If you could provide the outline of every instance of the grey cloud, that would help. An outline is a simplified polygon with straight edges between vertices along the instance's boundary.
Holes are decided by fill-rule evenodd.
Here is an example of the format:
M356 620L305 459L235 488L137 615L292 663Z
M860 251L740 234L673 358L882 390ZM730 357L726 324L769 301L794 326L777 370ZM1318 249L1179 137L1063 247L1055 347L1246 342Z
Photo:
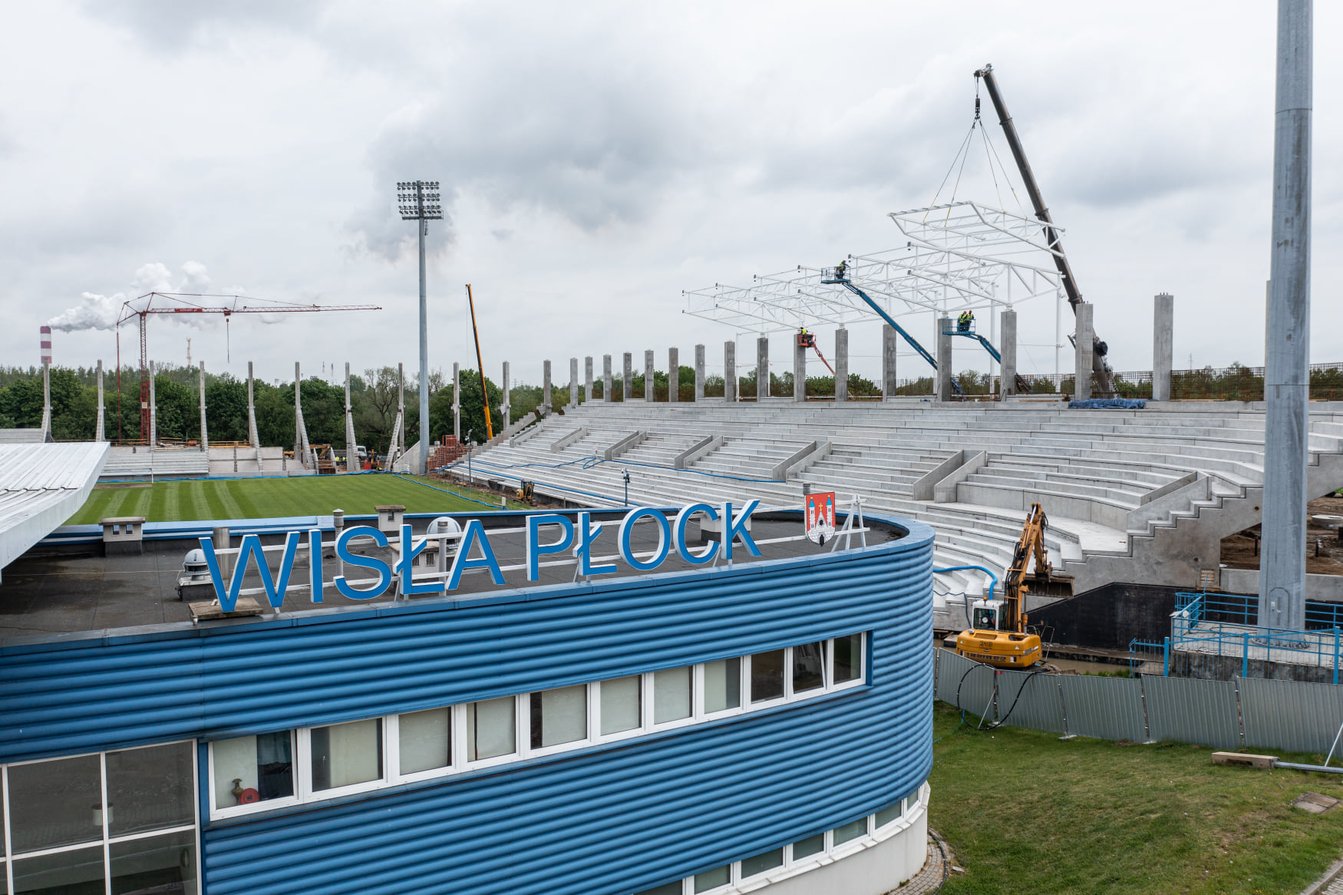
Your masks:
M211 0L172 0L166 3L155 0L85 0L83 7L89 15L129 31L146 44L158 50L180 50L205 37L214 29L252 27L298 30L314 23L328 4L325 0L231 0L227 4Z

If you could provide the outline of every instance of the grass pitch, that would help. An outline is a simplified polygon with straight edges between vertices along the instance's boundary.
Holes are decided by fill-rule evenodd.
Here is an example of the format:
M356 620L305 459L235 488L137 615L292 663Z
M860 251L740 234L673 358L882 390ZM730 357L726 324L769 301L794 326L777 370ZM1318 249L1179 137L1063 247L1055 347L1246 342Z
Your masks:
M1015 728L975 731L975 717L962 727L958 712L939 703L935 711L935 739L930 822L947 840L965 874L953 876L941 892L950 895L970 893L1217 893L1300 893L1343 854L1343 805L1316 816L1290 806L1305 791L1343 799L1343 778L1285 770L1260 771L1211 765L1209 748L1174 744L1134 746L1080 738L1065 742L1050 734Z
M497 497L453 489L440 481L408 476L381 474L345 476L313 476L237 479L168 481L150 484L98 485L83 506L66 524L95 523L108 516L143 516L150 522L302 516L327 514L337 507L349 514L372 514L376 505L404 504L409 512L463 512L499 509Z

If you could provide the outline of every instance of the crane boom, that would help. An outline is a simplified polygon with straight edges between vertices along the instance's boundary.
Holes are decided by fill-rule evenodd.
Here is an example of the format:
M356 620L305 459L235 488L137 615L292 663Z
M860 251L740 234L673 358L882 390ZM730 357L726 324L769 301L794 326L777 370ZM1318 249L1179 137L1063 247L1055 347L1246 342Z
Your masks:
M123 303L122 310L116 324L118 363L117 379L118 397L118 440L121 441L120 386L120 360L119 337L121 326L133 318L138 321L140 352L140 440L148 440L150 427L149 386L147 353L147 322L149 315L222 314L226 321L234 314L311 313L317 312L382 310L378 305L332 305L302 304L254 298L235 294L149 292ZM205 300L217 300L214 304L203 303ZM217 302L226 299L231 301L226 304Z
M983 82L998 116L1011 152L1031 201L1035 214L1040 221L1056 267L1061 277L1068 300L1075 313L1082 296L1059 236L1038 184L1025 154L1021 140L998 87L991 63L974 72L976 78ZM1105 343L1093 332L1093 349L1092 354L1093 372L1099 392L1115 394L1113 374L1105 358L1107 352Z

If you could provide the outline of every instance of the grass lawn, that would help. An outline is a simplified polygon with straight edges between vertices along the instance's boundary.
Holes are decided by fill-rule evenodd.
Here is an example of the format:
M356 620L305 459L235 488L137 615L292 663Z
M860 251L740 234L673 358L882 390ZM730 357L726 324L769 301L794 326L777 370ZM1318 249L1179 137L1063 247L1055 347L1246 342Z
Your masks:
M372 514L377 504L404 504L409 512L487 511L487 507L455 495L465 493L498 509L498 497L455 489L439 481L387 474L381 475L280 477L244 479L172 481L149 484L97 486L86 503L66 524L94 523L107 516L143 516L149 521L164 521L282 517L326 514L339 507L349 514Z
M932 779L931 825L946 838L965 874L953 877L942 891L950 895L965 893L1269 893L1296 895L1343 855L1343 805L1317 816L1290 807L1293 799L1308 790L1343 799L1343 778L1284 770L1260 771L1211 765L1209 748L1183 745L1133 746L1079 738L1064 743L1052 735L1018 728L974 731L975 718L961 728L959 713L939 703L935 712L935 763Z

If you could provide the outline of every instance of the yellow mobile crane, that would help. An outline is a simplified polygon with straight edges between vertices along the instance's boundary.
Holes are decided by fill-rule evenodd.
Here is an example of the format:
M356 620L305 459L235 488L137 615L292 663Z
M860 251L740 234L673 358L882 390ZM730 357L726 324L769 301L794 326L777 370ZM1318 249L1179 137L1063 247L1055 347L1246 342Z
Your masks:
M975 601L972 606L972 627L956 636L956 652L960 655L1000 668L1028 668L1039 662L1043 657L1041 638L1027 629L1029 618L1024 609L1025 596L1030 589L1028 583L1049 582L1053 574L1043 537L1049 522L1039 502L1032 504L1013 554L1012 563L1003 580L1002 600L994 599L991 592L988 599Z

